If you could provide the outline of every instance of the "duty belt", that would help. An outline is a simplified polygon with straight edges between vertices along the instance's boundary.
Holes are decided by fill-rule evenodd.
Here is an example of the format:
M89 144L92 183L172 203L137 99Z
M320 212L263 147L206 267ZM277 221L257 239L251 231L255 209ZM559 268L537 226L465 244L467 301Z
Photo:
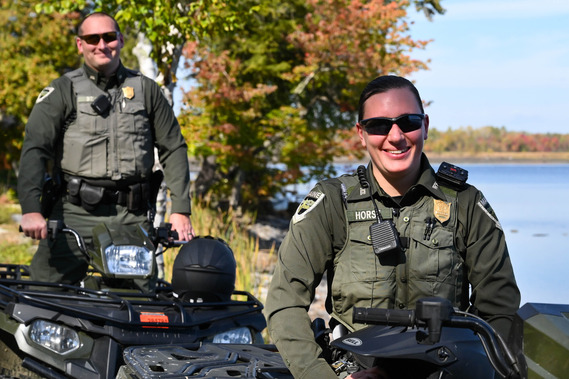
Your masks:
M66 182L67 192L67 198L70 203L81 206L88 211L94 211L99 204L115 204L123 206L127 206L130 211L141 210L147 210L150 197L150 184L146 182L132 184L125 188L108 188L91 184L79 177L70 177Z

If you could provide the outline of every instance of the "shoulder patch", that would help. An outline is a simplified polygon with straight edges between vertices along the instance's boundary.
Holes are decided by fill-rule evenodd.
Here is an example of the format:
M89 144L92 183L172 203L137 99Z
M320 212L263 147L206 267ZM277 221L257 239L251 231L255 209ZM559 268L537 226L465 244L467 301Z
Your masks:
M484 212L495 224L498 229L503 230L501 225L488 201L486 200L484 196L483 196L477 204Z
M41 91L36 100L36 104L39 103L49 96L50 94L54 92L55 88L53 87L46 87Z
M309 212L316 208L317 205L324 199L325 195L324 193L317 191L311 191L304 199L300 204L297 209L292 219L293 223L295 224L299 222L305 218Z

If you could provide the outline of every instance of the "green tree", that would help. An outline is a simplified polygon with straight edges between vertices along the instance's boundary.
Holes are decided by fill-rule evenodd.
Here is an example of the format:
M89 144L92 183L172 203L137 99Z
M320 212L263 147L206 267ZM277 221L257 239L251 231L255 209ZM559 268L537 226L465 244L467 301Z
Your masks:
M61 75L67 70L79 64L79 59L73 38L75 34L73 26L77 20L77 14L62 15L58 14L49 15L36 13L30 2L20 1L0 0L0 24L3 25L0 35L0 129L1 136L0 163L2 170L14 166L19 156L23 134L23 127L39 93L53 79Z
M311 0L282 2L275 0L257 1L242 1L242 5L262 4L244 27L230 34L220 34L187 46L185 52L192 66L197 84L186 99L187 107L180 118L194 155L200 158L202 166L196 185L196 194L204 196L212 191L222 197L228 198L232 206L255 205L258 200L271 196L289 184L333 173L331 163L335 157L359 152L353 130L358 97L364 85L372 78L381 74L406 74L426 68L426 64L411 57L412 50L424 48L429 42L410 38L407 10L411 4L407 1Z
M183 45L197 46L194 50L204 73L208 64L213 71L216 61L224 77L233 69L232 75L226 83L220 75L216 81L201 83L206 92L217 93L224 88L235 97L212 103L219 95L194 96L191 124L184 130L194 153L201 158L219 155L214 167L223 173L224 180L221 186L232 192L237 203L241 201L239 190L244 188L250 200L273 194L285 184L330 172L329 164L335 155L345 152L353 142L344 137L345 126L353 124L354 96L361 88L362 80L383 72L404 74L425 67L423 62L413 61L408 56L412 49L425 47L426 42L414 41L409 37L405 10L411 3L401 0L385 3L381 1L292 1L286 4L273 0L235 0L157 1L89 0L67 1L41 0L35 4L36 17L48 17L41 23L44 27L56 18L70 19L98 10L114 14L123 29L149 40L153 47L150 54L159 71L162 84L170 90L177 84L176 74ZM424 10L428 16L442 11L438 0L414 1L416 7ZM204 125L218 132L210 136L194 132L194 127ZM346 62L354 53L371 62L350 59L349 64L360 63L353 71ZM341 44L341 55L333 52L339 47L326 43L327 32L333 41ZM223 129L240 131L225 138L218 138ZM331 30L326 23L348 28L342 37L341 30ZM1 4L8 5L31 7L29 3L16 1ZM270 163L284 164L285 170L266 167ZM308 175L300 170L308 164L313 166ZM366 31L373 36L360 43L357 39L366 36ZM211 103L221 106L219 111L211 111ZM336 20L336 12L341 14L340 20ZM212 57L208 63L202 57ZM337 130L338 125L344 126L344 130ZM240 183L254 183L248 187ZM69 29L69 37L75 32ZM304 159L311 154L313 159Z

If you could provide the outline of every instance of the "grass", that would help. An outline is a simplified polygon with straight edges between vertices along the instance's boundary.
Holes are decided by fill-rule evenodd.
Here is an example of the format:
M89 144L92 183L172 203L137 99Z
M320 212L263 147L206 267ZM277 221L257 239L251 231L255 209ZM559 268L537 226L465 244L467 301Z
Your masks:
M14 264L18 263L25 264L30 264L37 242L23 236L19 231L19 225L12 215L20 214L20 209L19 205L8 201L6 197L0 197L0 263Z

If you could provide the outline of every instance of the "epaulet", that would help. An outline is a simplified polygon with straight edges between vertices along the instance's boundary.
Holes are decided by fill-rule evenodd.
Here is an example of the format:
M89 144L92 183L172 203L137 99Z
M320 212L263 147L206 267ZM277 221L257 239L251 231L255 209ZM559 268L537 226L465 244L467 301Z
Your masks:
M465 185L468 178L468 171L464 169L446 162L442 162L440 165L436 174L437 181L441 184L449 187L452 189L459 191L465 188Z
M63 75L71 79L82 76L84 71L82 67L80 67L76 69L68 72Z
M142 73L140 71L132 69L125 67L125 71L132 76L142 76Z

